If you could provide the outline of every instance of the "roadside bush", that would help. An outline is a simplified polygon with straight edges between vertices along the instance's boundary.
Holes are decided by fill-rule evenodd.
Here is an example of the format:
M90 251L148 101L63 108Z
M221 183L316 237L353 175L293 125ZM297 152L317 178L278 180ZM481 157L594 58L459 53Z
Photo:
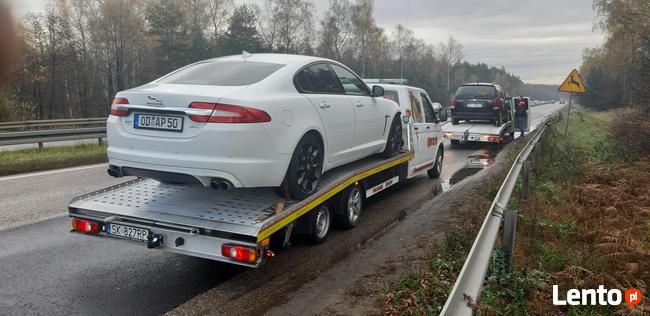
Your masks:
M38 109L33 105L29 103L19 101L10 96L3 95L0 91L0 122L5 121L20 121L36 119L38 118Z
M630 109L623 109L618 111L611 127L611 131L614 137L620 142L631 148L640 155L646 155L650 154L650 106L644 106Z

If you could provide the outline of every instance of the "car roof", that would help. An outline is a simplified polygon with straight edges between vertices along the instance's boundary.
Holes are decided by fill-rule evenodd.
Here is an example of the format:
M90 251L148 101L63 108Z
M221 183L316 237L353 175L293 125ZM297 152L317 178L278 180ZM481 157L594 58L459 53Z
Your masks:
M367 83L368 86L372 86L376 85L381 86L385 88L394 89L400 89L404 88L407 89L411 89L421 91L426 93L426 91L424 89L417 87L405 85L395 84L375 83Z
M305 63L317 61L323 61L334 62L334 61L324 58L303 55L283 54L265 53L260 54L249 54L245 56L244 54L233 55L210 59L206 61L224 60L229 61L239 61L243 59L247 61L262 62L279 64L283 64L285 65L296 62L300 62Z
M493 83L479 82L475 82L473 83L465 83L461 86L500 86L499 84Z

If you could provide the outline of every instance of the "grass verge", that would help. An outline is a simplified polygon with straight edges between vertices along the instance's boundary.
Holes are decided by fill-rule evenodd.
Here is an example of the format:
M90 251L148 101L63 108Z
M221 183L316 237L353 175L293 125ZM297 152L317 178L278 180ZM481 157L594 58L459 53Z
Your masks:
M0 176L51 169L70 167L87 164L107 162L106 149L106 145L90 144L81 144L83 145L52 147L48 147L40 149L31 149L15 151L0 152Z
M481 299L475 304L477 315L649 315L648 286L650 282L650 158L636 147L632 148L611 123L619 116L614 112L593 112L577 107L572 110L568 135L564 138L564 119L552 126L542 144L542 156L534 162L528 199L522 201L516 191L509 205L519 209L512 273L506 273L503 253L495 247ZM483 218L488 207L478 203L474 207L481 211L467 213L468 223L462 224L440 245L434 245L430 265L385 290L384 310L386 314L437 315L443 305L475 237L478 227L468 224ZM632 309L624 302L617 306L552 306L552 286L558 284L561 294L572 288L582 289L595 288L602 284L607 288L623 290L634 288L641 290L644 299ZM483 200L490 202L498 187L498 182L491 188L486 188Z

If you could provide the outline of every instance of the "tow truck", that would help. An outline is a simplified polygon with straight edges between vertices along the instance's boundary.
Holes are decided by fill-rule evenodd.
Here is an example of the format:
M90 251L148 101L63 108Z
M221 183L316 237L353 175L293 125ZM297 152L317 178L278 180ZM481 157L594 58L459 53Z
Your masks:
M516 103L519 97L509 99L511 105L508 120L499 126L495 126L491 122L469 121L462 121L458 124L454 125L450 122L441 127L444 137L450 140L451 144L456 146L462 143L487 143L494 144L500 147L502 144L515 138L515 131L514 112ZM523 97L527 107L525 123L525 132L530 131L530 120L529 97Z
M316 244L325 240L334 219L345 229L350 229L358 225L364 200L401 182L424 173L436 178L442 169L442 142L433 142L432 137L442 141L440 122L436 123L436 131L427 137L420 137L419 125L414 123L409 116L403 116L404 147L400 154L387 159L375 155L340 167L323 174L317 193L301 201L293 201L282 197L272 188L248 188L225 190L215 190L198 185L184 185L165 183L150 179L138 178L82 195L73 199L68 208L73 232L100 237L115 238L128 242L139 243L149 248L251 267L259 267L275 255L274 248L289 246L292 234L305 234ZM434 146L440 150L431 151Z

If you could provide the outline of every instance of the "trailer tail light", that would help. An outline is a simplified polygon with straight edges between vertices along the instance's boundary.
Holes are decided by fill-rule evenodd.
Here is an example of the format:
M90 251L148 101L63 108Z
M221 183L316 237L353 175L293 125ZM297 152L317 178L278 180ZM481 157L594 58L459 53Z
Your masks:
M450 103L450 105L449 106L453 108L454 107L456 106L457 100L456 96L452 96Z
M99 224L96 222L88 220L75 218L72 218L72 229L75 231L87 234L98 234L99 232Z
M504 139L500 136L495 136L487 135L483 135L483 138L487 140L489 142L500 142Z
M195 102L190 105L190 108L206 109L213 110L210 116L190 115L190 119L197 122L218 123L262 123L271 121L269 114L264 111L257 109L248 107L232 105L207 103Z
M222 247L222 256L231 258L240 262L253 263L257 262L259 256L259 252L257 248L249 247L235 245L223 244Z
M119 116L128 116L128 111L123 110L119 110L117 106L120 104L129 104L129 103L128 99L120 97L116 97L118 98L114 98L112 102L110 111L110 115Z
M502 101L499 97L495 97L493 101L493 108L501 108L503 106L503 102Z

